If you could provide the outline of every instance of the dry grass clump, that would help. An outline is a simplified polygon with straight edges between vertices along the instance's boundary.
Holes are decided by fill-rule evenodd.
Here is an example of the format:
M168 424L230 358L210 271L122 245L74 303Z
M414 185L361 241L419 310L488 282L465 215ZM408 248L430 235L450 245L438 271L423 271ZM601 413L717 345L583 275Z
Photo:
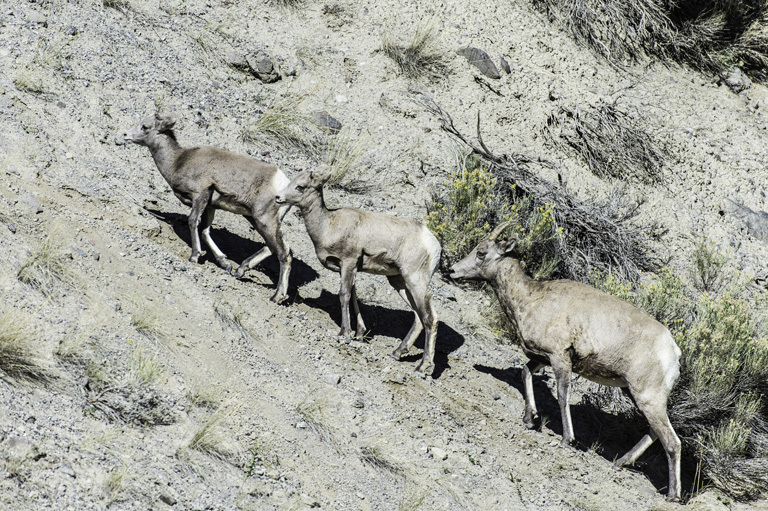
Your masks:
M87 381L85 387L88 412L100 416L110 421L146 426L151 425L167 425L177 422L176 399L159 389L159 384L163 381L165 374L162 364L156 355L144 353L142 349L136 349L131 354L127 369L120 378L107 369L103 363L89 362L86 368Z
M222 404L201 424L193 431L189 440L179 452L183 452L183 448L193 449L210 456L221 460L225 460L234 454L236 450L230 440L231 434L227 425L239 411L240 406L233 401L229 401Z
M680 378L670 397L669 410L670 418L685 447L684 460L698 460L704 480L738 499L755 498L768 490L768 404L764 399L768 389L768 338L760 330L758 320L762 306L756 304L738 275L727 275L732 283L717 294L698 290L666 269L652 281L634 285L613 275L601 276L592 282L602 289L634 303L647 311L669 327L683 353ZM713 246L702 240L698 245L692 261L699 280L720 271L723 254L717 253ZM702 260L713 261L714 268L700 265ZM694 472L696 463L688 462L687 469Z
M650 134L639 112L617 99L601 100L599 105L582 110L577 106L561 106L548 117L543 132L559 147L568 146L581 156L592 173L601 178L631 179L646 184L655 184L662 181L662 170L666 156L666 148Z
M385 55L393 60L402 74L409 78L414 79L422 77L431 78L440 78L446 75L447 69L447 59L444 53L437 48L437 39L434 26L426 25L417 28L411 41L406 45L398 44L388 36L384 38L382 49Z
M64 257L61 250L54 240L55 232L45 237L40 245L32 251L17 273L17 278L22 282L38 290L48 297L54 296L61 285L71 285L73 281L72 274L64 263Z
M369 445L360 447L360 458L363 463L377 469L386 471L396 475L402 475L404 471L402 466L393 460L383 452L380 446L376 445Z
M533 4L543 10L576 40L585 45L616 67L621 67L628 62L640 61L644 54L664 60L674 60L711 73L722 73L735 65L742 66L755 76L765 80L765 70L768 65L768 5L762 0L630 0L532 0Z
M36 347L40 342L38 333L28 319L12 308L5 310L0 310L0 377L7 380L25 382L44 385L50 383L53 379L53 375L49 366L37 351Z
M480 135L480 118L477 124L478 142L471 142L456 128L450 115L424 94L420 96L420 103L441 122L441 128L471 148L473 153L483 159L496 180L495 193L512 205L520 198L525 198L533 208L551 208L555 226L562 229L557 240L556 254L561 262L555 274L586 282L592 269L617 272L624 277L636 282L641 272L657 270L661 265L661 260L651 252L648 241L663 234L663 229L656 223L637 224L631 221L638 215L642 201L629 199L621 188L614 189L605 200L580 200L569 194L564 187L540 178L529 169L534 165L551 165L547 161L521 154L496 155L486 146Z
M343 129L339 134L326 136L322 160L325 165L330 176L326 183L326 188L337 188L359 192L370 190L371 186L369 182L350 175L351 171L355 168L361 158L367 151L369 147L368 141L365 137L352 135L349 131Z
M301 111L300 106L307 99L307 95L300 95L296 96L289 96L275 102L263 111L256 120L244 129L242 136L245 141L252 142L259 142L272 141L280 145L302 150L312 153L317 153L319 130L317 125L310 115Z

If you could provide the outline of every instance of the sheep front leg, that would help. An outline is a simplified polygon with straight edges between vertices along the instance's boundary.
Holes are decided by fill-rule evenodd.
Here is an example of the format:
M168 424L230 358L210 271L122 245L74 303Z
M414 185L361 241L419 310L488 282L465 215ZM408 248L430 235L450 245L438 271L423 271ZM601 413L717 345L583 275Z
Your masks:
M207 207L210 202L212 191L209 189L197 194L192 197L192 207L188 219L188 226L190 231L191 243L191 254L189 260L190 262L197 263L200 255L202 255L200 240L198 230L203 212Z
M356 286L353 284L351 292L351 300L354 314L355 314L356 319L355 338L364 338L367 329L362 316L360 312L356 292Z
M529 429L534 429L534 416L538 415L533 390L533 384L532 375L541 368L543 364L530 360L527 364L522 367L522 372L524 387L525 410L524 415L524 425Z
M341 261L340 268L341 282L339 296L341 307L341 328L339 336L345 337L349 337L351 333L350 310L350 303L353 292L356 273L356 267L354 262Z

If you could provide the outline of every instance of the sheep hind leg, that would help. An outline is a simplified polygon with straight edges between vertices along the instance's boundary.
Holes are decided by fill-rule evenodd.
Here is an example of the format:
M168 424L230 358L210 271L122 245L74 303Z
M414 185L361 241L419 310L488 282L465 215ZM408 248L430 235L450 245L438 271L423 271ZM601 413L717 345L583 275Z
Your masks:
M212 252L219 266L229 272L231 272L232 264L228 261L226 256L215 243L211 237L210 232L215 213L215 208L208 206L203 213L201 221L201 235L203 240Z
M355 315L356 324L355 333L355 338L362 338L366 335L367 329L359 308L356 291L356 286L353 284L351 292L351 300L353 311Z
M404 279L400 274L393 276L388 276L389 282L402 298L414 311L414 321L409 331L403 339L400 345L394 351L391 356L397 360L401 359L409 350L413 345L423 329L423 325L417 311L415 302L407 289Z
M665 395L660 398L658 394L647 393L645 396L641 395L635 397L638 407L648 421L651 429L636 445L615 464L619 466L632 463L653 443L656 438L661 442L667 456L669 477L667 499L671 501L679 500L681 492L681 477L680 473L681 451L681 443L670 422L667 413L667 399Z

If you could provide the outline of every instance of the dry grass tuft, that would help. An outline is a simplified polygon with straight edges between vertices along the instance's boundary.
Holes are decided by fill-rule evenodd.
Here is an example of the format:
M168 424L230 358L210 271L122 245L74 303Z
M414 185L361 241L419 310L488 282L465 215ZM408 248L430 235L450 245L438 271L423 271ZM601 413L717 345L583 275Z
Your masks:
M14 309L0 310L0 376L11 381L18 381L46 385L52 382L54 378L52 371L48 363L38 354L36 347L39 343L39 335L30 320Z
M55 232L48 235L36 249L30 255L18 271L17 278L22 282L42 292L46 297L53 297L59 289L60 285L70 286L74 284L74 280L72 274L64 263L64 257L61 250L54 240Z
M447 72L447 56L437 48L437 38L434 25L426 25L417 28L409 44L405 45L396 44L390 37L385 37L382 47L384 54L393 60L402 74L412 79L423 77L430 79L443 78Z
M245 141L254 143L259 142L274 142L281 146L302 150L310 154L318 154L318 140L320 136L320 131L316 123L309 114L302 112L300 108L301 104L307 99L308 95L299 95L297 96L289 96L275 102L264 110L255 121L244 129L242 137Z
M350 177L350 173L356 166L361 158L369 149L369 141L363 136L353 136L349 131L343 129L339 134L327 136L322 158L323 162L327 167L327 172L331 175L325 185L330 188L337 188L356 191L368 191L371 187L370 183L357 177Z
M230 440L231 435L228 428L227 423L231 421L240 409L240 405L231 400L220 405L208 418L205 422L201 424L194 430L190 439L184 447L189 449L193 449L208 455L216 459L225 460L233 455L236 451Z
M768 66L768 5L762 0L681 0L673 2L666 0L532 0L533 4L543 11L572 37L589 48L615 67L622 68L628 63L641 61L646 54L664 61L676 61L713 74L722 74L735 66L743 67L754 76L766 80L765 70Z
M374 468L386 471L396 475L403 475L404 471L403 467L388 456L384 454L380 446L376 445L362 446L360 452L360 458L362 462Z
M592 173L601 178L613 178L621 180L635 180L644 184L657 184L663 180L662 169L667 156L666 148L649 133L640 113L627 104L623 104L620 97L616 99L602 100L599 105L583 110L576 106L561 106L549 116L543 131L558 147L568 146L581 156Z

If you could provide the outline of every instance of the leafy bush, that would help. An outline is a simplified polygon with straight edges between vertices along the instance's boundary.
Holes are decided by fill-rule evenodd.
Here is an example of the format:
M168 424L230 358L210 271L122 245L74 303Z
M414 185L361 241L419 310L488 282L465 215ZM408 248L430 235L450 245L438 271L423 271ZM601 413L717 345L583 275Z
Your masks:
M542 279L551 275L557 268L558 260L554 243L561 235L563 231L556 226L552 206L534 206L526 196L520 196L511 203L505 202L499 193L497 179L483 165L478 157L465 158L465 163L460 171L453 174L447 184L447 193L435 194L428 208L427 225L443 246L442 265L447 268L467 255L497 224L508 221L516 222L511 228L520 238L518 248L525 266L536 278Z
M644 309L669 327L683 353L680 378L670 397L669 410L671 420L688 454L698 460L705 480L736 498L753 498L768 490L768 405L764 400L768 387L768 341L759 331L757 321L759 311L749 303L751 298L737 275L729 275L735 282L720 294L711 294L691 286L665 268L652 282L635 286L613 275L593 275L593 284L605 291L632 302ZM701 260L714 261L719 273L727 258L703 240L692 255L693 275L701 281ZM704 263L704 275L712 275L710 266Z

